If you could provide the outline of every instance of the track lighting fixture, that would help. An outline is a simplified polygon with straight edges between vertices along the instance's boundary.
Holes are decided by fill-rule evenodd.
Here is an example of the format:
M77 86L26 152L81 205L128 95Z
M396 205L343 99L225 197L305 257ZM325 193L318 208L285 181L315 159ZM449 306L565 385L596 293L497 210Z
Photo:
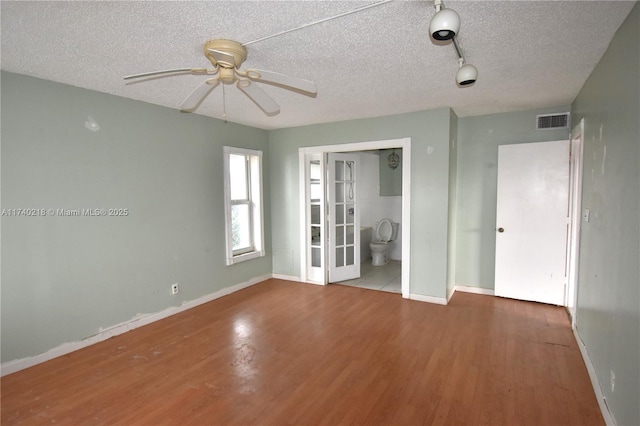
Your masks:
M460 87L472 85L476 82L478 74L477 68L470 64L466 64L466 62L456 38L459 32L460 26L460 17L454 10L444 8L443 0L434 0L434 5L436 12L431 21L429 27L432 39L440 41L451 40L459 59L459 68L456 77L456 82Z
M458 71L456 74L456 81L459 86L465 86L473 84L477 79L478 71L476 67L470 64L465 64L461 58L460 62L460 66Z
M478 72L477 68L474 65L468 64L466 62L459 45L457 39L453 38L453 44L459 59L459 69L456 75L456 82L460 87L472 85L477 81Z
M459 32L460 24L460 16L452 9L444 9L441 0L435 0L436 13L431 20L429 28L431 36L436 40L442 41L451 39Z

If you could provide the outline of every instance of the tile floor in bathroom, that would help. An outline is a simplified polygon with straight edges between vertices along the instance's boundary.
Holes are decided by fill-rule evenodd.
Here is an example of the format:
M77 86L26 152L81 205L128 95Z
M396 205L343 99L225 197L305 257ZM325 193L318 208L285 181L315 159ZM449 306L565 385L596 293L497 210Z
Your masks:
M396 260L392 260L387 264L383 266L373 266L370 259L361 264L361 274L360 278L336 283L337 284L363 288L377 290L394 293L401 293L401 261Z

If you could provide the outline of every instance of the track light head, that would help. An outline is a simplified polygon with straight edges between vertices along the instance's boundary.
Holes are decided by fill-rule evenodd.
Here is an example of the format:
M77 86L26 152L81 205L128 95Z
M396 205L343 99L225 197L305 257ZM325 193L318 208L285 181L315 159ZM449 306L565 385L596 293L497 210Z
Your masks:
M462 64L459 69L456 75L456 81L459 86L466 86L474 84L476 82L478 75L478 71L476 67L470 64Z
M451 39L459 32L460 24L460 16L452 9L446 9L442 8L436 13L431 20L429 28L431 36L436 40L442 41Z

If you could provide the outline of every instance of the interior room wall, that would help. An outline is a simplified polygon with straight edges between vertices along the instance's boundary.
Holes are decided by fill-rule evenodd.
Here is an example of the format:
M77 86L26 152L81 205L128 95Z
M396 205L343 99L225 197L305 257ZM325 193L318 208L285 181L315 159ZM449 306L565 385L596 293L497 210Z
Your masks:
M359 188L360 217L362 226L368 226L372 228L372 240L375 240L375 230L377 222L384 218L388 218L394 222L401 223L402 215L402 196L380 196L380 166L379 155L366 152L359 152L360 159ZM401 231L399 230L398 238L392 243L388 252L391 259L396 260L401 260L402 256L402 242Z
M497 187L498 145L561 140L568 140L570 129L550 130L535 130L536 114L570 112L571 106L561 106L551 108L460 118L458 120L456 219L455 284L459 285L494 290L494 284Z
M573 104L575 123L584 118L584 166L582 200L582 208L590 210L590 222L582 221L578 283L577 312L577 330L588 352L610 411L618 425L640 425L640 273L640 106L640 5L636 5L613 39L608 49L586 82ZM612 390L612 374L615 375L615 385Z
M67 342L79 341L135 317L160 311L254 278L271 274L271 254L269 169L270 165L266 131L216 120L175 110L2 71L1 122L2 154L2 209L128 209L125 217L52 216L2 216L2 243L1 362L38 355ZM229 267L225 266L225 222L223 196L223 144L263 150L264 166L265 234L268 256ZM173 297L169 289L174 282L179 284L179 294Z
M459 119L453 110L451 110L449 124L450 128L449 151L449 176L448 199L449 212L448 221L448 258L449 260L447 270L447 296L451 295L456 282L455 281L457 234L457 223L456 219L457 215L457 176L458 172L457 168L458 160L458 131Z
M300 277L300 239L298 150L302 147L318 146L404 138L409 136L412 141L411 150L412 160L411 171L412 191L411 202L412 230L411 249L410 293L441 298L446 297L448 201L450 108L381 117L275 130L269 132L269 140L271 164L271 187L279 189L272 191L272 235L276 236L273 241L273 273Z

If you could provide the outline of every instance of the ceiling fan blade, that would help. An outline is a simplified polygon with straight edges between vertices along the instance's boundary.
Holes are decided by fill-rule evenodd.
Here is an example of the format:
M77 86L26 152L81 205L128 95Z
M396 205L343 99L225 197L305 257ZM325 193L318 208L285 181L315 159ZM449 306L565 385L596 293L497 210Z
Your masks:
M205 81L196 88L183 102L180 107L182 112L192 112L196 110L213 89L215 89L221 82L217 79L210 79Z
M207 50L213 57L216 61L217 62L230 65L232 67L236 67L235 61L235 57L232 55L222 51L209 48Z
M310 81L287 75L270 71L254 69L246 69L246 74L249 79L277 85L287 89L291 88L295 90L314 95L318 92L314 83Z
M156 76L164 74L177 74L182 73L201 74L205 74L209 71L204 68L180 68L182 69L177 69L163 70L143 73L126 76L125 75L124 80L128 80L133 79L147 77Z
M248 80L238 80L237 87L244 93L259 107L269 116L278 114L280 111L280 107L272 98L257 85Z

